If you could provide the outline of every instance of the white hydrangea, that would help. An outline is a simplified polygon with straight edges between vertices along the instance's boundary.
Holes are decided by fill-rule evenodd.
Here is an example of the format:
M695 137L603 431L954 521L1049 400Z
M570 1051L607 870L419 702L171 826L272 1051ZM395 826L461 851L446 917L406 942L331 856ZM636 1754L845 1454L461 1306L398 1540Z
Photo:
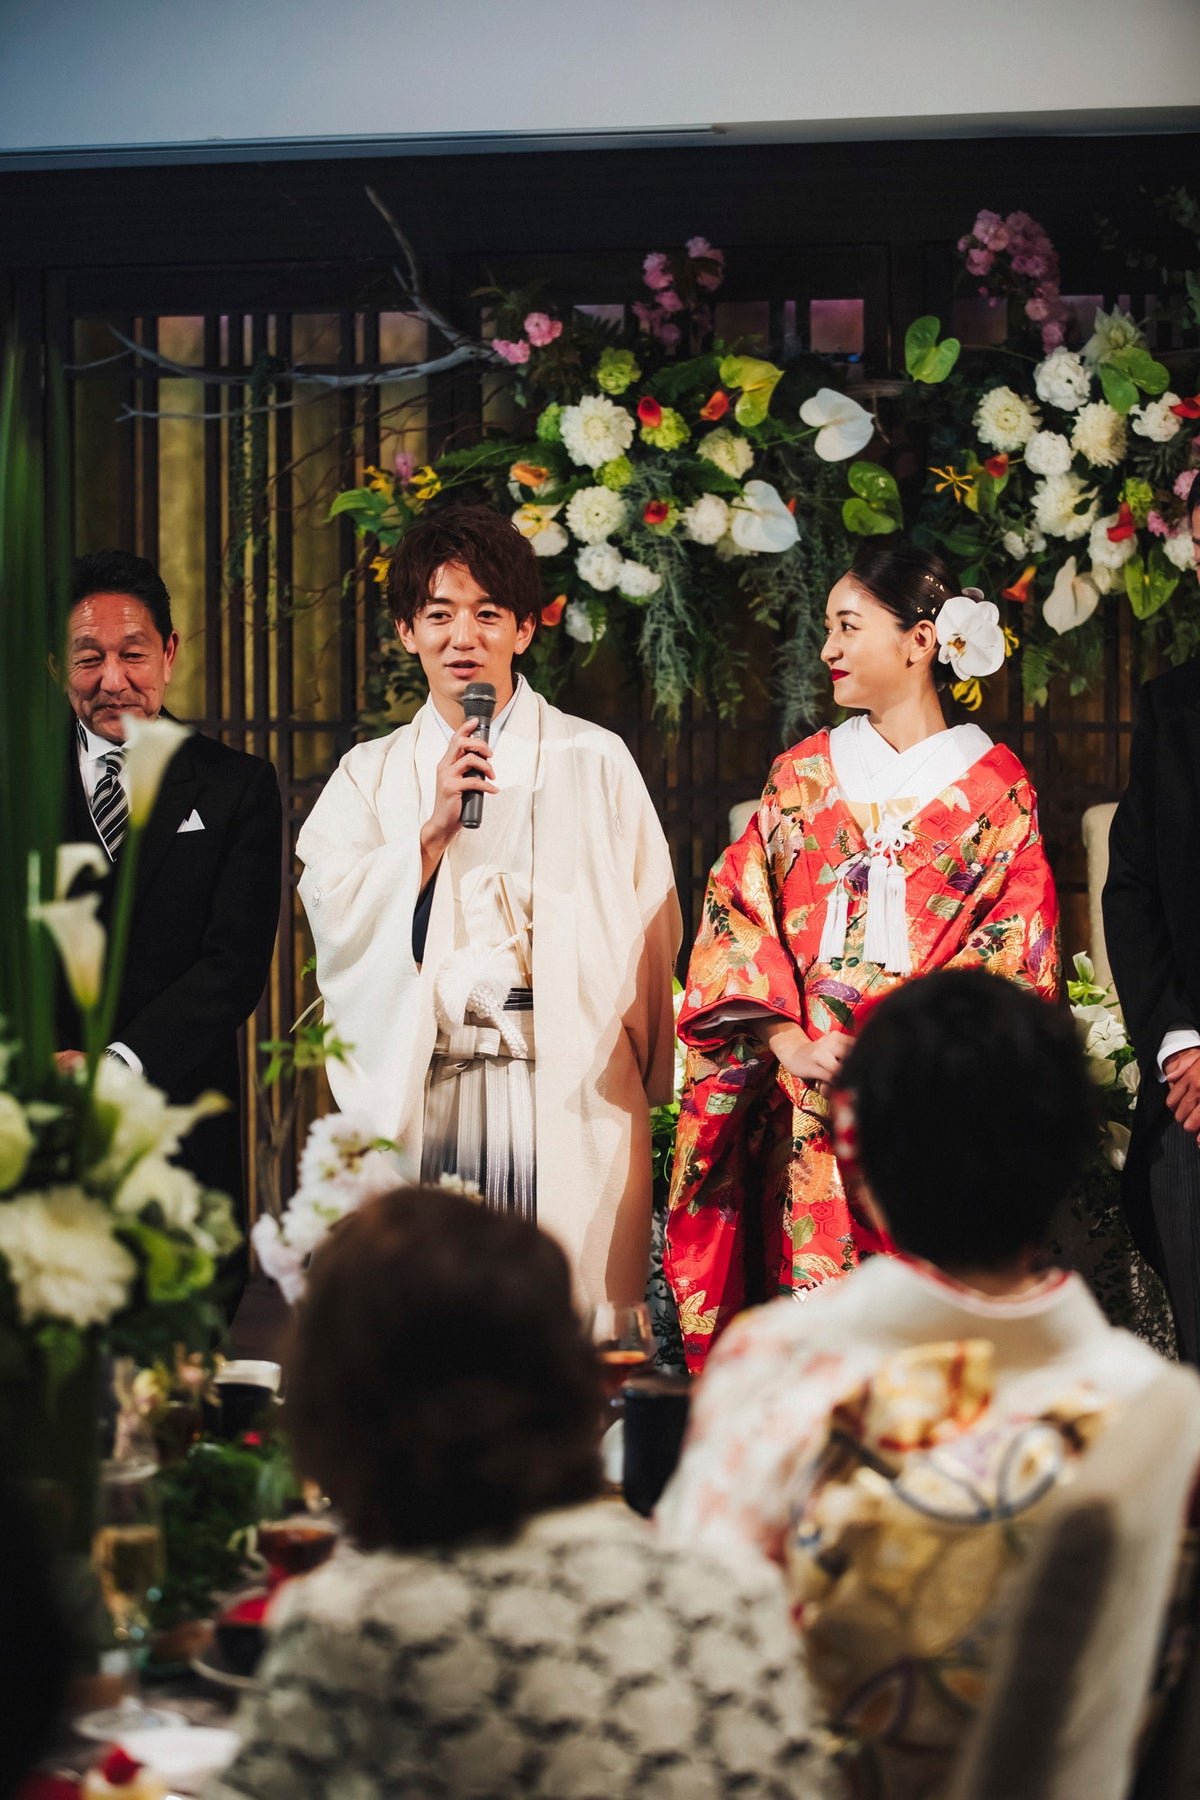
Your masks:
M620 592L627 598L633 600L640 600L649 598L657 592L661 586L662 577L643 564L632 560L627 560L623 562L617 584Z
M1035 390L1042 401L1066 411L1075 411L1088 400L1091 389L1091 376L1078 355L1060 345L1036 368L1034 378Z
M975 430L983 442L998 451L1013 452L1020 450L1037 430L1040 421L1037 413L1024 398L1008 386L999 386L988 391L981 398L974 417Z
M1166 555L1173 564L1183 572L1195 567L1195 554L1190 530L1186 528L1165 540L1163 547Z
M126 1305L137 1270L136 1260L113 1235L111 1214L76 1187L59 1187L19 1196L0 1205L0 1254L6 1261L22 1323L29 1325L44 1319L61 1319L80 1328L104 1324Z
M1156 442L1163 443L1171 441L1182 428L1182 420L1169 409L1179 403L1179 396L1173 392L1168 391L1157 399L1132 409L1130 416L1135 433Z
M616 587L623 567L623 559L619 551L609 543L599 543L585 548L576 557L576 568L581 578L598 592L607 592Z
M114 1196L113 1207L119 1213L137 1217L146 1206L156 1202L160 1207L167 1224L178 1229L191 1230L200 1214L200 1187L194 1176L186 1170L156 1155L148 1155L137 1162Z
M1115 467L1125 456L1127 437L1125 421L1107 402L1101 400L1087 404L1078 413L1071 437L1071 447L1095 467Z
M1137 551L1136 533L1115 542L1108 537L1109 528L1117 524L1119 515L1114 513L1098 519L1089 532L1088 552L1093 571L1103 568L1113 570L1120 569Z
M734 479L740 480L752 466L754 458L753 448L745 437L725 427L719 427L702 438L697 446L697 452Z
M633 441L635 421L629 412L604 395L585 395L578 404L564 408L559 420L562 441L573 462L578 465L597 468L623 454Z
M566 509L566 523L576 538L587 545L597 545L624 526L626 519L626 506L618 493L599 485L582 489L571 498Z
M1024 560L1031 555L1040 555L1047 545L1044 534L1035 527L1027 527L1023 530L1010 530L1005 533L1002 541L1005 549L1009 556L1016 560Z
M705 493L682 513L682 523L685 535L693 541L702 545L714 545L727 533L730 523L730 511L727 502L717 494Z
M1064 474L1070 469L1072 458L1071 445L1062 433L1050 431L1037 431L1029 439L1025 447L1024 458L1026 466L1033 474L1041 476Z
M1097 503L1094 491L1087 488L1082 478L1073 473L1043 477L1035 486L1032 503L1036 523L1047 536L1058 537L1071 541L1081 538L1089 531L1097 516ZM1084 510L1077 510L1083 504Z

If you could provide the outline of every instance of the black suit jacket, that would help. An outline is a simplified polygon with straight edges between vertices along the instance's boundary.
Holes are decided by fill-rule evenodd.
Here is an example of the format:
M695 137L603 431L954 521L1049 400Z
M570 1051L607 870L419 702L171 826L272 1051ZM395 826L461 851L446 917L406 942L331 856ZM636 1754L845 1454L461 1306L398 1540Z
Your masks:
M243 1188L238 1114L239 1078L237 1032L258 1002L267 979L278 924L282 861L282 806L272 765L194 733L179 749L168 768L140 847L131 932L113 1036L137 1054L149 1079L177 1104L214 1088L234 1102L234 1112L201 1122L183 1142L179 1160L202 1180L241 1199ZM67 840L99 842L81 780L73 736L69 754L64 835ZM64 995L58 1026L60 1047L81 1047L78 1014ZM100 917L108 924L115 884L111 876L103 883ZM179 830L195 814L203 829Z
M1164 1085L1158 1078L1157 1059L1163 1036L1176 1025L1200 1030L1200 658L1165 673L1142 689L1131 753L1130 780L1111 827L1109 873L1103 897L1106 946L1129 1033L1140 1061L1142 1079L1124 1185L1125 1202L1136 1241L1157 1268L1163 1265L1149 1206L1147 1150L1168 1114Z

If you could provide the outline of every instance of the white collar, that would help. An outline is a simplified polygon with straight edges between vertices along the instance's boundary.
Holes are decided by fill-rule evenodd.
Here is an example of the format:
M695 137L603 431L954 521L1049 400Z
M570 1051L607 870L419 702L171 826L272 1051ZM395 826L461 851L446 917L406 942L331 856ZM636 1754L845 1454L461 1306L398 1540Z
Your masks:
M495 746L505 725L513 710L525 684L523 676L519 673L515 677L513 694L502 710L491 722L488 734L489 745ZM431 698L429 702L429 709L447 744L452 739L455 730L442 715Z
M77 718L77 723L83 734L82 754L88 761L97 761L115 751L124 751L124 743L118 744L102 738L90 730L83 722Z

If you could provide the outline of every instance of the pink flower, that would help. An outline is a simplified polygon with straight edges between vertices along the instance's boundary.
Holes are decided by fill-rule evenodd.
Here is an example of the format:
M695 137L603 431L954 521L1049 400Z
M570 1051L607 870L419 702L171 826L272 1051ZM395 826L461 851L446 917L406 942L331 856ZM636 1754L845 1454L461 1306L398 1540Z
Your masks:
M1048 354L1062 344L1064 339L1064 332L1062 324L1057 321L1051 321L1044 324L1042 328L1042 341L1044 353Z
M644 329L651 330L655 321L658 317L658 309L648 303L638 301L633 304L632 311Z
M513 341L496 338L491 341L493 350L510 364L516 365L528 362L531 348L530 343L524 339Z
M680 343L682 334L679 326L671 322L667 322L658 326L656 335L667 350L674 350Z
M1040 291L1026 302L1025 311L1028 318L1032 321L1040 323L1047 320L1050 314L1050 307L1044 295Z
M686 248L688 256L693 259L704 258L723 264L724 260L724 252L711 246L707 239L701 236L694 236L687 241Z
M988 241L988 248L995 254L999 253L1009 247L1010 241L1010 234L1007 227L1001 222L992 232Z
M672 281L667 256L661 252L652 252L645 257L643 265L644 279L647 286L654 290L659 290L670 286Z
M985 209L980 211L975 222L972 235L976 238L985 246L990 246L992 235L995 230L1002 227L1003 221L998 213Z
M1156 509L1151 509L1147 515L1146 524L1150 533L1160 538L1165 538L1172 535L1171 528Z
M1178 498L1186 500L1190 493L1193 482L1196 478L1196 470L1186 470L1176 477L1173 489L1174 493Z
M976 276L986 276L992 267L994 259L992 254L987 248L972 248L967 252L966 261L968 272Z
M671 288L667 288L660 291L658 298L660 308L668 314L678 312L683 309L683 302L675 291Z
M561 321L553 319L543 312L532 312L525 317L523 329L531 344L536 347L545 347L554 341L561 335L563 328Z
M394 468L397 479L401 484L407 484L412 478L415 467L415 457L407 451L401 451L396 454L394 462Z

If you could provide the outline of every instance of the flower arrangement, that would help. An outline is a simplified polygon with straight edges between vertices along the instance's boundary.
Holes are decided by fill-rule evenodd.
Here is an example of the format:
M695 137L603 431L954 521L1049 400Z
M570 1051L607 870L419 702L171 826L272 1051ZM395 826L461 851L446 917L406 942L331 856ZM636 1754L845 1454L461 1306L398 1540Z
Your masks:
M938 320L919 319L908 333L909 404L927 429L934 455L913 530L957 560L965 579L1011 603L1010 619L1018 628L1025 697L1043 704L1052 675L1066 675L1074 693L1085 689L1100 663L1103 609L1124 603L1138 628L1154 633L1169 620L1168 655L1178 661L1200 649L1200 603L1185 505L1200 455L1200 362L1194 353L1172 354L1172 368L1150 353L1142 324L1120 309L1097 310L1086 341L1068 342L1074 320L1060 293L1058 256L1043 229L1025 214L982 211L959 245L967 278L983 278L979 291L1007 298L1010 334L1005 345L962 355L956 339L937 344ZM846 501L849 528L887 530L900 525L899 508L863 521ZM1200 285L1193 276L1175 309L1193 325L1200 324ZM957 698L978 707L983 694L977 681L958 684Z
M1102 1128L1103 1148L1114 1170L1123 1169L1130 1138L1129 1117L1136 1103L1140 1080L1140 1070L1112 984L1101 988L1096 981L1094 965L1090 957L1082 953L1073 958L1075 976L1067 982L1069 1003L1087 1054L1091 1077L1101 1091L1104 1113Z
M487 290L496 328L491 347L505 365L518 424L468 447L451 449L420 469L401 456L391 472L368 468L366 484L336 496L330 516L348 512L368 543L376 576L384 580L388 552L426 508L456 498L485 498L508 512L541 561L547 597L536 677L546 687L611 632L646 671L660 714L674 722L688 692L707 693L727 715L737 709L746 670L748 617L777 631L774 679L790 727L813 719L825 695L815 657L825 594L847 560L847 540L831 465L857 456L874 436L873 414L814 375L811 361L783 368L738 345L713 342L711 297L724 280L724 253L695 237L683 251L647 255L642 270L649 297L633 304L629 326L617 330L584 313L561 319L526 295ZM391 701L405 691L407 663L389 640L385 691Z

